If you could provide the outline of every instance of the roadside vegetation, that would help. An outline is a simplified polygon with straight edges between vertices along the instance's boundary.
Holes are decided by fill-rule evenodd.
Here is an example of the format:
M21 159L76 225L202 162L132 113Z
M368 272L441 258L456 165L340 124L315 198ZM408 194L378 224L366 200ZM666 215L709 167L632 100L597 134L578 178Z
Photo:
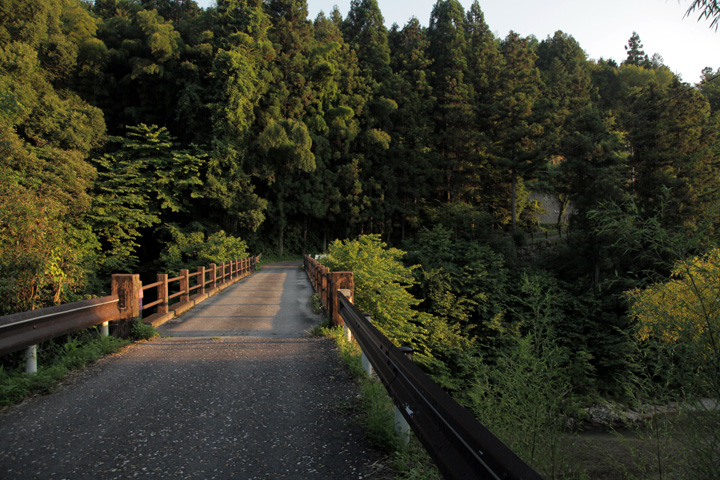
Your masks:
M331 338L337 346L339 354L351 375L359 385L360 394L356 402L348 407L356 416L364 427L368 440L376 447L388 453L389 457L389 466L397 479L416 480L438 480L442 478L434 464L418 441L411 434L411 441L405 445L394 432L394 405L385 388L377 378L369 376L362 367L360 349L357 343L347 341L342 327L331 327L325 324L315 328L312 334Z
M499 285L497 269L478 270L478 251L461 261L464 270L489 279L501 301L485 297L486 320L472 329L460 322L450 329L441 315L445 308L479 307L460 296L434 307L420 303L412 295L427 273L426 264L408 266L403 261L423 254L422 244L416 244L412 255L386 246L376 235L331 244L321 262L335 270L355 272L355 304L373 315L373 323L398 345L412 345L416 352L415 361L505 443L546 478L718 478L720 408L718 335L720 314L720 255L716 249L705 255L676 262L667 280L626 292L631 322L625 331L593 332L580 324L582 317L567 317L568 302L576 301L536 265L515 270L516 279ZM600 376L593 348L615 349L622 347L622 366L614 379ZM347 345L340 331L320 330L336 337L342 355L356 376L363 376L355 344ZM466 252L468 248L455 250L442 249L436 230L429 252L440 262L444 254ZM451 284L434 292L445 300L454 290Z
M15 404L30 396L43 395L52 392L71 372L81 369L105 356L116 352L133 341L150 339L159 335L155 329L138 321L133 327L131 339L123 339L111 336L103 337L95 327L67 336L57 338L39 345L37 352L37 373L25 373L24 351L5 356L0 364L0 407Z

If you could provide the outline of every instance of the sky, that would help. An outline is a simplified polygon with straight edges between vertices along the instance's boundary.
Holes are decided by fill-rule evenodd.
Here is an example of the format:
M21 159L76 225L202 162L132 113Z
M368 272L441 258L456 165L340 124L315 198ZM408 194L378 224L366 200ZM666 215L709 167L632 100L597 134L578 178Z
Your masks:
M716 70L720 67L720 29L717 33L706 19L697 21L698 14L683 18L691 0L547 0L543 2L536 0L479 0L486 22L497 37L503 38L512 30L524 36L535 35L540 41L560 30L573 36L591 59L614 59L619 63L626 58L625 47L634 30L638 33L648 56L659 53L668 67L681 76L683 81L693 84L698 82L703 68L710 67ZM394 22L403 27L413 15L424 25L428 26L431 10L437 0L377 0L388 29ZM343 17L347 16L351 0L308 0L309 19L314 19L321 10L328 14L336 4ZM213 6L216 0L196 0L201 7ZM473 0L459 0L467 11Z

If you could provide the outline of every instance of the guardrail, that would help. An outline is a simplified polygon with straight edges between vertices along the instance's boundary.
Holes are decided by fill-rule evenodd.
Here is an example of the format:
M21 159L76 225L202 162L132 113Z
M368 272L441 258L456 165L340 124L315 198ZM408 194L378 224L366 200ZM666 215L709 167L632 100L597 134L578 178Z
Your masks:
M62 335L107 322L122 319L123 311L119 306L119 298L117 294L100 298L40 309L29 312L24 312L0 317L0 355L10 353Z
M181 276L169 279L167 274L158 274L158 282L143 287L138 274L117 274L112 276L111 295L104 297L14 314L0 317L0 355L27 348L26 356L27 360L26 371L33 372L37 370L36 355L36 344L63 335L101 324L103 335L109 335L109 322L115 322L115 335L127 336L136 318L140 318L143 311L157 306L157 313L146 318L144 322L156 326L181 313L248 275L256 269L261 255L200 268L191 275L188 270L181 270ZM158 288L158 300L143 306L142 301L144 290ZM179 282L178 291L168 296L169 283ZM194 295L190 294L196 290L200 290ZM171 305L173 298L177 302Z
M341 323L332 323L348 327L394 402L397 408L446 479L479 479L538 480L543 478L530 467L442 389L406 356L404 351L391 343L347 298L348 293L352 296L352 290L338 285L333 279L332 273L309 256L305 256L305 265L311 282L320 296L326 309L331 309L334 301L337 306L337 313Z

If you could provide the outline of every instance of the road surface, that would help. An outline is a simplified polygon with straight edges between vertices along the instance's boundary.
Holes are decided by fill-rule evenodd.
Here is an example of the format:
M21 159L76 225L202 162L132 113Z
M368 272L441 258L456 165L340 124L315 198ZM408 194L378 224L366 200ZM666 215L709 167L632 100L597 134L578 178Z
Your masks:
M307 332L321 319L309 309L311 287L298 262L268 265L161 328L164 338L134 345L81 371L50 395L29 400L0 412L0 479L87 479L160 478L183 479L334 479L387 478L382 454L367 444L352 407L358 388L349 378L329 340L310 337Z

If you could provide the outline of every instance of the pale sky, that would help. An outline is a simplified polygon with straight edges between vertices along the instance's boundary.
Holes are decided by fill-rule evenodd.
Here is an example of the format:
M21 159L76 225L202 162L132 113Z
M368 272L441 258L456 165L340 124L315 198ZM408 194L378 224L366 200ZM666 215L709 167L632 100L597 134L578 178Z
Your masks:
M668 67L689 83L698 83L702 68L709 67L716 71L720 66L720 32L710 28L710 20L697 21L697 14L682 18L692 0L549 0L542 2L535 0L479 0L487 23L497 37L505 37L511 29L524 36L534 35L541 41L559 29L574 37L591 59L612 58L619 63L627 57L624 48L633 31L637 31L648 55L659 53ZM428 26L431 10L437 0L400 1L396 0L377 0L388 28L395 22L402 26L414 15L424 25ZM328 14L336 4L344 18L349 10L350 0L308 0L309 17L313 20L321 10ZM198 0L199 5L205 7L215 4L215 0ZM467 11L473 0L459 0Z

